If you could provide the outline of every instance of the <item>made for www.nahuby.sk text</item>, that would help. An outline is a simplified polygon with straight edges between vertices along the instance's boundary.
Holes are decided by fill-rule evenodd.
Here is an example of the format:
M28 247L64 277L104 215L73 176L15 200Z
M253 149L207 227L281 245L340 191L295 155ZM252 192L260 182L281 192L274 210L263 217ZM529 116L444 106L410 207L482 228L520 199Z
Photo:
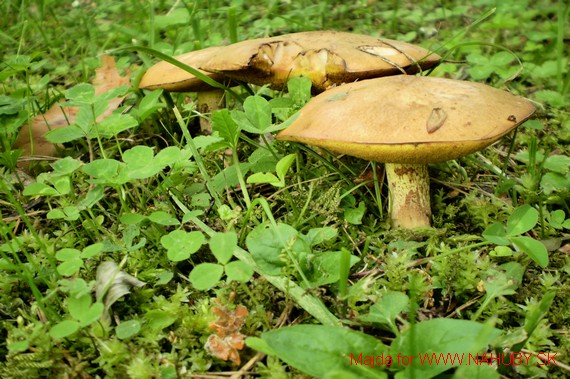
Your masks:
M371 367L389 367L393 365L409 366L410 365L427 365L434 366L444 365L448 366L471 365L487 365L506 366L535 365L539 366L552 365L557 365L556 358L557 353L547 352L534 352L486 353L473 354L471 353L419 353L416 355L406 355L399 353L396 355L383 354L379 355L369 355L350 353L350 365L361 365Z

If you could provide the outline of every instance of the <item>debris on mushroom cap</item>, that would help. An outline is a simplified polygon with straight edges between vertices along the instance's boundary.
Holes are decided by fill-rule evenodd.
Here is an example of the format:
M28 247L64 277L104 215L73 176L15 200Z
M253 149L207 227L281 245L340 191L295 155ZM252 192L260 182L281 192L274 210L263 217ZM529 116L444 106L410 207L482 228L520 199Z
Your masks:
M278 139L300 142L369 160L390 163L427 163L444 161L457 158L482 149L497 140L530 117L536 109L529 100L483 84L456 80L418 76L400 75L363 81L344 85L325 92L312 99L299 113L298 117L289 127L278 134Z
M157 89L159 88L174 92L183 92L206 91L212 88L212 87L195 76L184 70L165 61L161 61L148 69L139 84L139 88L144 89ZM195 68L205 75L218 82L222 82L224 77L223 75L210 72L198 69L214 55L220 51L220 47L210 47L204 49L193 51L173 58L191 67Z
M269 84L274 88L282 88L290 77L304 75L312 80L315 91L323 91L331 86L381 76L405 73L414 73L437 65L442 57L423 48L399 41L344 32L324 31L315 31L289 34L273 37L243 41L224 47L201 67L205 70L222 73L229 77L260 85Z

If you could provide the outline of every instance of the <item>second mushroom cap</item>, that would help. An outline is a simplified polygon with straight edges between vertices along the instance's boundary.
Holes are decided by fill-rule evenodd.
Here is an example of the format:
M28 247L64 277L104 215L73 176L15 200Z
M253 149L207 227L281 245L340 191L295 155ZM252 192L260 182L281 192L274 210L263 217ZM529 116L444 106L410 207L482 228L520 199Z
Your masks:
M301 110L297 119L286 129L279 133L278 139L301 142L369 160L394 163L427 163L444 161L457 158L479 150L494 142L531 116L535 109L532 103L526 99L483 84L447 79L418 76L401 75L368 80L345 85L325 92L315 97Z
M242 41L223 48L201 67L206 70L221 73L229 77L259 85L270 84L271 87L281 89L290 77L305 75L311 79L315 92L321 92L331 86L382 76L417 72L437 65L442 57L421 47L404 42L352 33L329 31L314 31L288 34L279 36Z

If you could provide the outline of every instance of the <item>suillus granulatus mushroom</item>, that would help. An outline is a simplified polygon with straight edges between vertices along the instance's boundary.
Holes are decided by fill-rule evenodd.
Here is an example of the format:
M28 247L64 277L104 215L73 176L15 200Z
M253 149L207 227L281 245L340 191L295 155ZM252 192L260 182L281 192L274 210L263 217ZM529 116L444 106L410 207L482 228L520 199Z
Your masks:
M344 85L325 92L315 97L299 112L299 116L289 127L278 134L277 139L299 142L327 149L334 152L385 163L390 195L390 219L393 227L410 228L430 226L431 216L428 164L455 159L482 149L496 141L530 117L536 109L529 100L483 84L456 80L418 76L400 75L362 81Z
M407 43L383 38L344 32L326 31L314 31L288 34L279 36L242 41L222 48L207 61L202 68L208 71L216 72L235 79L258 85L269 84L271 88L282 89L290 77L305 76L311 79L314 92L321 92L333 86L360 80L396 74L415 73L436 66L441 60L440 56L421 47Z
M209 114L213 111L220 108L224 98L224 90L219 88L213 87L203 81L199 78L180 68L165 61L161 61L148 69L139 84L139 88L151 90L156 89L163 89L172 92L196 92L197 96L197 111L202 114ZM193 51L173 58L197 70L217 82L221 83L228 82L227 78L220 74L210 72L200 69L209 59L220 51L220 47L210 47L204 49ZM200 124L201 130L206 133L212 132L208 118L200 117Z

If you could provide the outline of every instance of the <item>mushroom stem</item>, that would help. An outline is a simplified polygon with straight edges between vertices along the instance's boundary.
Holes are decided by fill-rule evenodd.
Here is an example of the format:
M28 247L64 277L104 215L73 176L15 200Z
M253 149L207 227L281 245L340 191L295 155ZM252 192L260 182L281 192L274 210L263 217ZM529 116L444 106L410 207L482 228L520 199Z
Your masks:
M419 164L399 164L387 163L385 167L388 183L390 195L390 215L392 227L399 228L411 229L419 227L430 227L431 214L429 184L429 178L427 165Z
M222 108L222 103L225 92L220 89L211 89L213 90L197 92L197 109L200 114L211 114L215 110ZM208 135L212 133L212 128L210 119L205 117L200 117L200 128L202 133Z

